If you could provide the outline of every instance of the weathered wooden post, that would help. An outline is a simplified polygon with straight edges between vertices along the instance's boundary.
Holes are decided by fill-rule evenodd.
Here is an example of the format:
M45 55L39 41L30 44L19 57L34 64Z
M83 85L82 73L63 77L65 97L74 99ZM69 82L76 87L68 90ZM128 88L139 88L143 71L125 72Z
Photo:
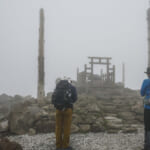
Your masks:
M148 67L150 67L150 8L149 7L147 11L147 15L148 29Z
M38 57L38 88L37 97L38 101L40 104L43 103L45 94L44 85L44 79L45 75L44 70L44 10L42 9L40 9L40 20L39 35L39 47L38 54L39 52Z

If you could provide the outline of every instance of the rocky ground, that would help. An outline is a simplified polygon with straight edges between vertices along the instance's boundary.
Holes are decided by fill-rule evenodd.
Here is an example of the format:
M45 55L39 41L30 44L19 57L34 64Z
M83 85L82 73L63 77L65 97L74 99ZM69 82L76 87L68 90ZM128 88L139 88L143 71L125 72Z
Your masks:
M139 91L133 91L128 89L120 90L123 92L113 91L111 90L107 92L112 94L99 93L99 92L92 94L78 94L78 100L74 106L72 125L71 145L77 150L140 150L143 146L143 105L141 96L139 95ZM16 142L21 144L24 150L55 150L55 137L54 133L55 127L55 109L51 102L51 96L45 98L44 103L40 106L35 99L29 97L26 101L26 97L20 100L22 98L17 95L13 101L9 99L6 95L2 95L3 103L0 103L0 136L7 135L15 134L17 136L9 136L9 139ZM7 100L7 103L4 102Z
M110 91L99 93L99 92L92 94L82 94L78 95L78 100L74 106L72 125L71 145L77 150L140 150L143 146L143 103L138 91L133 91L128 89L120 90L123 92L114 91L113 92L111 88ZM7 137L12 141L15 141L23 146L23 150L55 150L55 137L54 133L55 127L55 111L54 107L51 103L51 96L45 98L44 103L40 106L37 102L37 100L29 97L27 100L19 96L15 96L14 101L8 99L12 99L5 95L1 95L2 99L0 110L0 136L7 135L15 134L17 136L11 136ZM109 95L106 93L111 93Z
M75 150L141 150L143 145L143 129L138 129L140 130L136 133L125 134L123 133L114 134L102 133L98 133L72 134L71 137L71 144ZM15 141L22 145L23 149L24 150L55 150L55 137L54 133L49 133L51 134L40 134L32 136L27 135L13 136L9 136L9 139L13 141Z

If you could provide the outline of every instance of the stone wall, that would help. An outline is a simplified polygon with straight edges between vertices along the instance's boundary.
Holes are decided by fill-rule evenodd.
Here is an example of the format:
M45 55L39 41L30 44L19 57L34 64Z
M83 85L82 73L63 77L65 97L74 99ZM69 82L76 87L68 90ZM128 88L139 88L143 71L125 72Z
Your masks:
M95 95L95 96L84 94L78 96L78 100L74 105L72 125L72 133L83 132L83 133L88 132L109 132L111 133L122 132L126 133L131 132L136 132L138 127L143 124L143 105L141 97L139 97L137 93L136 95L134 91L133 94L127 95L108 96ZM29 134L44 133L54 132L55 128L55 110L52 104L50 99L46 99L45 104L41 107L38 106L35 100L33 103L29 102L23 103L17 106L17 105L12 109L8 119L9 123L8 125L9 133L19 134L23 134L27 133Z

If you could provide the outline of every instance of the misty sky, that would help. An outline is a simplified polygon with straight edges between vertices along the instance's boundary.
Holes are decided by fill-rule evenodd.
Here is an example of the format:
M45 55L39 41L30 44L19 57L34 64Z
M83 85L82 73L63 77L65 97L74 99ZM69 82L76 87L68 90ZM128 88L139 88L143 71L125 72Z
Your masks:
M124 62L126 66L126 87L137 89L141 88L142 80L147 77L144 73L147 66L147 30L146 11L149 6L148 0L0 0L0 94L5 93L11 95L19 94L24 96L27 95L37 96L37 67L39 28L39 12L40 8L44 8L45 14L45 87L46 93L53 90L56 78L66 76L76 79L76 70L78 66L81 72L82 71L85 63L88 63L87 56L112 57L112 64L116 64L116 82L122 81L122 62Z

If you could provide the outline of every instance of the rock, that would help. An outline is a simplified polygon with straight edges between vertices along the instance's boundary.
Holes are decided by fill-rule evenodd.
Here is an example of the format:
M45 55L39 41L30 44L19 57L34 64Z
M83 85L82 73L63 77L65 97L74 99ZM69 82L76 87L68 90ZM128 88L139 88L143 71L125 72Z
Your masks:
M74 113L73 112L72 120L73 124L76 124L77 125L83 122L83 119L80 117L82 116Z
M94 104L90 104L86 107L88 107L87 111L88 109L88 112L95 112L99 113L100 111L100 109L97 104L93 103Z
M96 114L87 114L88 117L84 117L86 116L84 115L81 116L81 120L80 123L83 124L83 123L86 124L92 124L96 122L94 121L98 119L97 118Z
M47 106L42 107L43 110L47 111L51 110L50 109L49 105L45 105Z
M38 134L39 133L48 133L56 131L55 130L55 122L53 121L51 121L47 119L42 119L44 120L39 120L39 121L35 123L35 128Z
M6 116L1 113L0 114L0 121L4 120L5 118L6 120Z
M111 129L115 130L114 129L119 131L120 129L121 131L122 125L123 127L122 120L116 117L108 116L106 117L104 117L107 123L106 122L107 125L107 129L109 130L113 130Z
M143 105L142 100L137 102L135 103L137 104L133 105L132 104L131 111L136 113L138 115L143 115L144 113Z
M103 118L102 117L98 117L100 118L97 118L95 124L101 126L105 124L105 122Z
M107 129L110 130L114 129L112 130L118 130L118 131L122 129L123 125L124 124L117 124L113 123L113 124L108 123L107 125Z
M23 150L23 149L20 144L17 144L19 143L9 141L7 138L4 138L0 139L0 150Z
M118 114L106 113L108 112L104 113L104 116L108 116L117 117Z
M119 115L119 117L127 121L130 120L134 120L135 119L135 115L131 112L120 112Z
M135 118L139 123L143 123L144 121L144 115L136 115Z
M82 124L84 125L79 125L80 131L81 132L89 132L90 130L90 125L86 124Z
M91 128L90 131L93 132L104 132L106 129L104 125L100 125L94 124L90 126L92 127Z
M54 105L50 104L52 105L49 105L49 110L51 111L55 111Z
M36 134L36 130L32 128L30 128L28 132L29 135L35 135Z
M116 106L112 105L109 106L108 104L108 106L106 105L102 107L103 111L109 113L114 113L114 110L116 113L117 109L116 111Z
M79 127L74 124L72 124L71 127L71 133L75 133L79 132Z
M120 119L116 117L111 116L107 116L105 117L104 117L107 122L112 123L119 124L117 123L122 123L122 119Z
M8 120L3 120L5 121L1 121L0 124L0 132L4 132L8 131Z
M118 130L116 129L111 129L107 130L107 133L114 134L114 133L118 133Z
M129 128L125 128L121 131L124 133L137 133L138 129L137 131L137 128L133 127L127 127Z
M48 118L49 115L48 112L47 112L44 110L43 109L40 113L40 117L47 118Z
M44 112L36 105L26 106L22 104L23 105L21 105L14 107L14 108L11 112L9 118L9 129L11 133L19 134L23 134L28 133L28 130L33 127L35 127L34 123L41 119L42 118L47 114L41 112Z
M54 112L50 112L49 115L50 120L55 121L56 115L56 113Z

